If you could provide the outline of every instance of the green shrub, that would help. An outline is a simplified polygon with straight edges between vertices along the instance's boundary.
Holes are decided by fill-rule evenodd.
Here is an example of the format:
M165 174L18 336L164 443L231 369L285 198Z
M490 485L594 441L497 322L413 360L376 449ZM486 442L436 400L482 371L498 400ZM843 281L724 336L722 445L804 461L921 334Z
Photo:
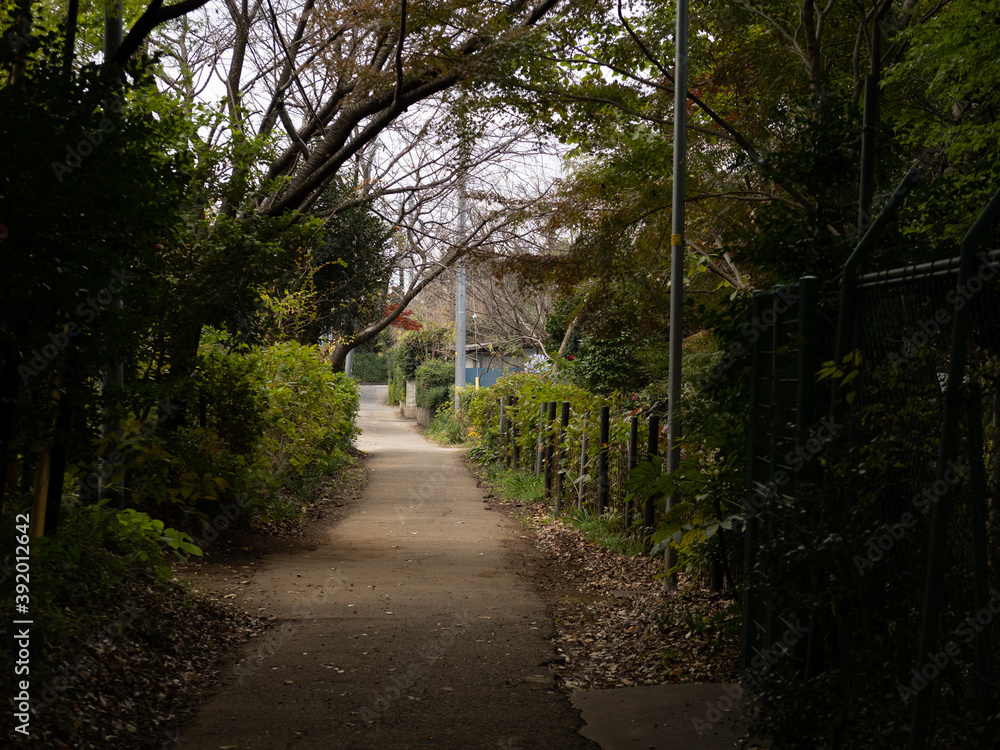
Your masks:
M606 405L621 409L621 399L597 395L562 379L547 375L519 372L501 377L492 387L469 391L466 399L473 438L477 444L487 447L490 454L498 457L501 448L499 433L500 417L498 403L501 396L508 398L507 417L516 430L522 461L533 454L537 437L541 402L570 402L571 416L565 447L569 455L579 456L582 447L583 429L581 415L588 414L587 435L590 456L594 457L599 443L599 410ZM624 442L627 425L622 419L612 419L612 441ZM510 405L510 397L517 397L516 405Z
M32 544L31 589L33 614L39 629L40 640L50 647L72 638L74 633L87 633L90 623L80 622L76 614L82 612L99 621L105 610L112 610L120 604L120 597L129 586L128 580L141 581L145 587L170 578L170 569L163 565L163 553L169 549L182 558L187 554L202 555L188 534L165 526L162 522L131 509L120 510L110 507L106 500L96 504L70 502L55 534L38 538ZM14 588L3 596L3 604L12 604ZM13 564L13 557L5 555L0 562Z
M188 398L192 404L200 427L211 429L226 441L227 447L235 453L248 456L252 455L259 443L265 428L268 399L257 354L251 347L230 348L226 336L211 331L204 338L199 351L197 368L190 384Z
M328 454L345 451L358 432L356 424L360 395L357 384L343 373L334 373L326 362L322 361L316 346L303 346L294 342L283 342L269 347L260 354L269 397L268 426L263 443L265 464L270 474L282 482L307 470L310 465L326 459Z
M723 355L718 339L706 331L688 337L683 343L682 389L680 402L681 422L684 426L683 455L674 474L669 476L664 472L661 460L641 461L626 485L634 501L641 504L650 494L658 496L678 495L683 499L659 519L654 541L654 554L661 552L669 545L677 551L677 569L703 581L735 583L735 571L742 559L742 534L746 485L746 397L743 378L738 368L726 373L720 365ZM644 352L647 370L656 378L638 396L639 401L650 404L667 404L669 358L667 347L648 347Z
M455 376L454 364L436 359L426 361L418 367L415 374L416 380L416 406L436 411L442 406L453 402L451 395Z
M77 463L67 468L67 481L79 502L96 502L98 488L102 483L107 490L124 493L129 506L187 525L211 512L227 490L245 486L248 460L227 450L224 440L209 428L183 427L171 432L157 431L154 426L134 419L122 423L119 430L94 441L97 460L93 463Z
M387 403L390 405L397 405L403 403L405 399L406 377L401 364L390 359L389 384Z
M71 705L65 712L52 703L40 715L43 733L72 734L81 716L71 708L79 704L78 697L104 679L110 684L120 677L122 658L127 659L128 645L152 651L156 646L152 638L143 637L169 626L156 618L160 612L143 606L177 596L176 586L169 583L170 569L162 563L164 550L200 554L186 534L165 527L161 522L132 510L119 511L103 503L96 505L67 502L57 533L36 539L31 545L30 596L32 627L31 681L44 709L47 703L45 696L58 696L60 706ZM14 638L5 638L0 646L0 661L13 665L19 654ZM4 528L13 531L15 515L26 510L26 505L6 506L0 516ZM0 595L0 611L14 612L15 587L11 581ZM0 569L14 571L14 544L0 551ZM0 676L0 690L14 696L14 668ZM112 746L108 744L72 744L76 747ZM39 747L56 747L43 739L36 743ZM178 606L176 597L164 609ZM87 673L101 677L79 679Z
M574 376L580 384L589 390L602 394L610 394L616 391L638 391L649 381L637 356L636 337L627 332L614 339L601 339L591 336L582 336L579 346L579 354L573 369Z
M396 345L387 350L386 354L389 373L389 387L388 404L399 404L405 401L405 386L407 378L415 378L417 369L423 362L436 359L442 359L447 356L451 337L449 329L441 327L425 327L419 330L407 331L400 336Z
M385 355L376 355L363 348L355 349L353 369L353 377L362 383L382 384L388 382L388 361Z
M667 515L657 502L655 543L660 543L659 554L669 544L678 551L678 568L704 580L736 582L732 563L739 560L742 548L743 504L745 492L745 409L739 411L742 396L738 383L708 378L721 356L717 342L711 336L691 336L684 344L685 379L682 396L682 417L685 427L683 460L674 475L665 476L659 461L641 461L630 473L622 460L609 460L610 507L616 511L629 499L640 509L650 495L679 494L682 499ZM661 411L666 402L666 383L657 382L635 396L599 395L574 385L581 364L575 361L568 367L560 367L558 373L517 373L503 377L492 387L471 392L468 401L471 433L475 446L470 454L487 463L511 459L511 444L501 444L499 397L507 397L506 413L520 449L520 465L531 470L539 426L541 403L569 401L570 419L562 449L574 459L567 466L566 480L583 485L585 497L594 491L599 440L599 412L602 406L611 406L610 441L612 457L624 454L631 414L661 413L661 435L666 423ZM589 516L578 518L579 523L596 524L589 532L606 538L603 543L614 548L638 549L628 537L640 537L640 529L597 528L607 520ZM586 427L589 465L581 477L580 460L584 431L582 415L589 415ZM544 435L547 441L557 428L546 419ZM640 441L644 443L646 425L640 425Z
M124 421L119 430L96 441L97 463L71 466L68 476L81 501L92 501L99 484L125 493L129 505L184 525L216 515L222 501L236 502L240 508L255 508L274 500L283 486L296 495L306 495L347 460L347 450L357 433L356 418L359 406L359 390L356 382L342 373L334 373L315 348L286 341L263 349L247 349L236 352L212 350L201 360L206 363L194 392L200 396L214 394L225 400L225 382L232 382L235 393L228 400L252 424L242 425L215 404L206 404L201 413L207 424L182 427L171 431L157 429L156 419Z

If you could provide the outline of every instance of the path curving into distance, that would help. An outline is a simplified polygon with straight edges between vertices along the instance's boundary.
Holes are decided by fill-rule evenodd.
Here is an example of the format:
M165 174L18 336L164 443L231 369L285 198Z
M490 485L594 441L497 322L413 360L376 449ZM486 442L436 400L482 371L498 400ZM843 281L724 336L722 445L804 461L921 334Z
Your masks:
M348 517L328 529L328 541L312 552L270 558L253 584L284 625L249 644L239 662L222 672L221 687L182 731L179 746L185 750L281 750L285 748L337 750L439 748L454 750L592 750L598 746L576 733L583 724L565 696L555 691L547 664L555 655L548 639L555 633L545 606L522 571L531 563L515 522L487 509L482 492L463 464L460 450L434 445L384 403L386 387L363 387L358 448L368 453L369 486Z

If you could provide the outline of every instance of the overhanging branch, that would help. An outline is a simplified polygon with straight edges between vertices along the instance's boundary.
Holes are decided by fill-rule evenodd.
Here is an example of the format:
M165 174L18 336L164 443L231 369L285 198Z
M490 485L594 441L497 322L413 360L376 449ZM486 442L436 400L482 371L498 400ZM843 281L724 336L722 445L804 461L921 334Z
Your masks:
M113 62L123 68L139 48L147 36L156 26L187 14L207 4L208 0L187 0L168 6L164 7L161 0L153 0L136 22L112 57Z

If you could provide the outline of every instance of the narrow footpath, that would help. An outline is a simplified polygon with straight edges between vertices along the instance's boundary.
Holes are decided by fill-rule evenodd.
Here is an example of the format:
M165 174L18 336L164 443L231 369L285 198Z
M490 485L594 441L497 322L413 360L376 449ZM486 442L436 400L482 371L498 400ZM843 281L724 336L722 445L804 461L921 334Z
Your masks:
M463 464L460 450L435 446L385 403L385 387L363 388L358 447L367 453L368 487L348 517L328 529L328 541L312 552L271 558L252 584L284 624L247 646L240 660L224 671L219 688L181 733L183 750L364 749L446 748L450 750L593 750L599 747L577 733L583 723L564 695L555 690L548 665L555 655L549 640L555 630L523 570L526 544L514 522L488 509L482 492Z

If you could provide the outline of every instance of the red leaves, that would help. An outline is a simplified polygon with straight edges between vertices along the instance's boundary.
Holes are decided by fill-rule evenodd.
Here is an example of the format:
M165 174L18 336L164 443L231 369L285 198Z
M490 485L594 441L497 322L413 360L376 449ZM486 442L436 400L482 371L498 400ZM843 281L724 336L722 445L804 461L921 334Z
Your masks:
M423 328L423 324L416 320L414 313L411 309L405 309L399 315L390 325L407 330L419 330ZM387 317L393 314L399 306L390 304L385 306L384 317Z

